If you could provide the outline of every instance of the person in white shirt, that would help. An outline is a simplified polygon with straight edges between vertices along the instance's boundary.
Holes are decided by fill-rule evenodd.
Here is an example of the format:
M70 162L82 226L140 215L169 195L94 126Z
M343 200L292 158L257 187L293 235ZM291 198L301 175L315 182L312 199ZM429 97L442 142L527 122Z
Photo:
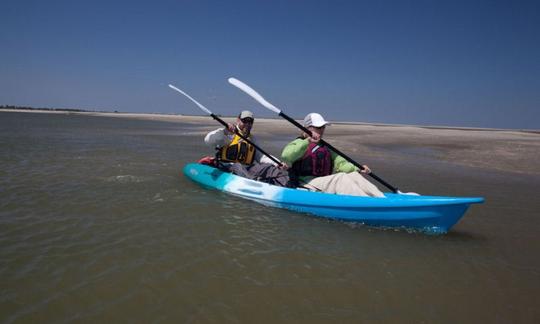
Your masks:
M207 145L218 148L218 152L216 156L220 167L235 174L251 179L287 187L293 186L285 167L280 167L271 159L256 149L255 146L243 139L239 134L246 138L255 145L259 146L251 132L254 122L254 114L250 111L244 109L238 116L235 124L229 123L227 128L223 127L210 132L206 136L204 140Z

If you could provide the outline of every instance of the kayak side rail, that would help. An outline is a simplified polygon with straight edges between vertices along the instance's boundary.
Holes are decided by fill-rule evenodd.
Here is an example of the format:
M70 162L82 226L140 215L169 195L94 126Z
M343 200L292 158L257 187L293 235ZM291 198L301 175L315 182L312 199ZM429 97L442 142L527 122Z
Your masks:
M461 197L427 196L405 195L400 194L386 193L386 198L367 197L342 195L281 187L241 177L209 166L196 165L197 175L191 178L197 182L223 190L263 201L274 202L279 202L285 204L304 206L317 206L323 208L332 208L336 207L343 208L356 208L360 207L371 208L385 208L390 209L394 208L415 207L440 206L449 205L469 205L483 202L485 198L479 197Z

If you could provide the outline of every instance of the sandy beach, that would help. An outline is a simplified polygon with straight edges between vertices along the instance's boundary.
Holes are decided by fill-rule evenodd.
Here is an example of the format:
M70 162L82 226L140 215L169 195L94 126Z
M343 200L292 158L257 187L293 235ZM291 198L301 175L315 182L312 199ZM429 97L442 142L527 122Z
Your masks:
M360 155L368 159L380 159L391 158L405 161L419 158L430 160L444 161L454 165L497 170L521 174L540 175L540 134L540 130L514 130L424 126L395 125L335 122L327 130L325 134L326 139L344 152L356 156ZM28 110L13 110L3 109L2 111L37 113L72 114L169 122L186 123L200 126L201 136L207 131L220 126L217 122L206 116L196 116L132 113L72 112ZM266 141L273 141L278 137L282 145L300 133L294 126L282 119L269 119L257 118L254 128L254 134ZM223 117L226 121L233 122L234 118Z

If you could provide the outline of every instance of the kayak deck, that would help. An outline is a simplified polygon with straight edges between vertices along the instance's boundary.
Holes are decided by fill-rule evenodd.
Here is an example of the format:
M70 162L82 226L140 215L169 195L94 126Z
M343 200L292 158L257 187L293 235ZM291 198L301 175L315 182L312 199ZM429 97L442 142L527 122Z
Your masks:
M268 206L284 208L294 211L308 213L316 216L380 227L412 229L435 234L445 233L460 220L471 204L481 203L485 200L480 197L458 197L424 196L385 193L385 198L351 196L308 191L308 190L286 188L252 180L231 174L207 165L191 163L185 166L183 170L184 174L193 181L203 186L223 191L243 198L252 200Z

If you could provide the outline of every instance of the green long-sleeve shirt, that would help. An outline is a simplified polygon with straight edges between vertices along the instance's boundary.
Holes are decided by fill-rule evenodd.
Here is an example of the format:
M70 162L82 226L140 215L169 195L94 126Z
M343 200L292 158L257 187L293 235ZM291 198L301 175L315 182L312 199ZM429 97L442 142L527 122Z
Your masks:
M299 138L286 145L281 154L281 159L290 166L295 162L303 157L309 145L309 139L303 139ZM348 173L353 172L359 169L351 163L346 160L332 151L331 154L333 165L333 169L332 174L340 172Z

